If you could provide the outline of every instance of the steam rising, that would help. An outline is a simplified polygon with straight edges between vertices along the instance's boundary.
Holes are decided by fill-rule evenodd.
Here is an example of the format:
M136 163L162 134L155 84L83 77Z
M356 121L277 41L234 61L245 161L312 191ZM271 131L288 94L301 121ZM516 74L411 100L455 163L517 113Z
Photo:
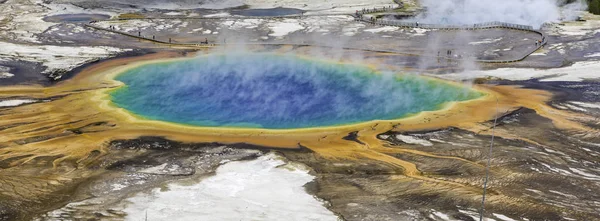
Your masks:
M314 127L346 124L379 119L396 119L411 113L438 109L440 105L446 102L467 100L480 96L477 92L415 76L406 76L399 78L396 74L377 72L364 66L347 65L302 58L292 55L285 56L266 53L230 53L220 55L210 55L191 60L159 64L146 65L124 73L117 78L128 85L112 94L113 102L134 112L153 119L203 126L253 127L276 128L295 128Z
M560 5L563 1L551 0L454 0L420 0L422 6L427 7L426 11L413 20L425 23L440 24L471 24L498 21L532 26L538 29L544 22L553 22L558 21L563 17L566 19L573 19L578 10L585 9L586 5L582 0L579 0L566 6L561 17Z

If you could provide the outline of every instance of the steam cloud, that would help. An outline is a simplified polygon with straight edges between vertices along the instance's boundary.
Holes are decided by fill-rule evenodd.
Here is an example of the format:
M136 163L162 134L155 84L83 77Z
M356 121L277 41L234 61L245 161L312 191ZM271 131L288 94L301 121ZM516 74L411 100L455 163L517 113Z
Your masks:
M471 24L496 21L528 25L538 28L545 22L554 22L563 19L575 19L577 11L583 10L587 7L583 0L578 0L565 6L561 16L560 5L564 4L564 0L460 0L421 0L421 5L428 8L425 12L411 20L425 23L440 24Z

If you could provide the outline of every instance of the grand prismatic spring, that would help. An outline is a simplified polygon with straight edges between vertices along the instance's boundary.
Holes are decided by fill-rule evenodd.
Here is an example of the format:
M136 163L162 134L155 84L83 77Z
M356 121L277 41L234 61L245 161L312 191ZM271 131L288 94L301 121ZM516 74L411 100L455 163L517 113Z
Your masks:
M117 105L145 118L198 126L235 127L251 127L275 129L303 128L342 125L375 120L392 120L420 112L440 109L448 102L455 102L478 98L482 94L465 87L410 75L401 75L377 72L365 66L333 63L287 55L251 53L236 55L210 55L187 60L143 65L127 71L114 78L126 85L111 92L111 100Z
M593 14L598 1L510 0L503 1L483 0L281 0L199 1L131 0L91 1L81 0L0 0L0 220L185 220L233 221L244 220L318 220L379 221L383 220L476 221L600 220L600 122L600 75L600 15Z

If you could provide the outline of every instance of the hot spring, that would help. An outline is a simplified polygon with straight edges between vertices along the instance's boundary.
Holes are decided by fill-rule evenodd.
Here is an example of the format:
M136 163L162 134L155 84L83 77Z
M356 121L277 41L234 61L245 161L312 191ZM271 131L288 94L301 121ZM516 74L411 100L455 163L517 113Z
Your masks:
M482 96L481 93L467 88L437 80L411 75L399 75L391 72L379 71L363 65L338 63L295 56L270 53L244 53L224 55L214 54L190 59L144 64L119 74L115 79L126 85L110 92L111 101L117 106L126 109L132 113L146 119L164 121L182 124L207 127L234 127L280 129L304 128L343 125L375 120L389 120L401 118L424 111L438 110L449 102L470 100Z

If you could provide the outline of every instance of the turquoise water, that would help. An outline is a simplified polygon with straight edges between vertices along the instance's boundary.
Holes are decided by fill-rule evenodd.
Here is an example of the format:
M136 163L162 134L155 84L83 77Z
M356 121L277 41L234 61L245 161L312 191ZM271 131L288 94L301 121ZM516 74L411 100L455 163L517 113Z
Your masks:
M480 92L412 75L400 76L390 73L379 72L361 65L340 64L296 57L292 55L285 55L253 53L249 54L213 55L186 60L162 63L147 64L120 74L115 78L127 85L110 93L113 103L145 118L191 125L217 127L248 127L276 129L318 127L349 124L380 119L385 120L401 118L410 114L439 109L445 102L470 100L481 96Z

